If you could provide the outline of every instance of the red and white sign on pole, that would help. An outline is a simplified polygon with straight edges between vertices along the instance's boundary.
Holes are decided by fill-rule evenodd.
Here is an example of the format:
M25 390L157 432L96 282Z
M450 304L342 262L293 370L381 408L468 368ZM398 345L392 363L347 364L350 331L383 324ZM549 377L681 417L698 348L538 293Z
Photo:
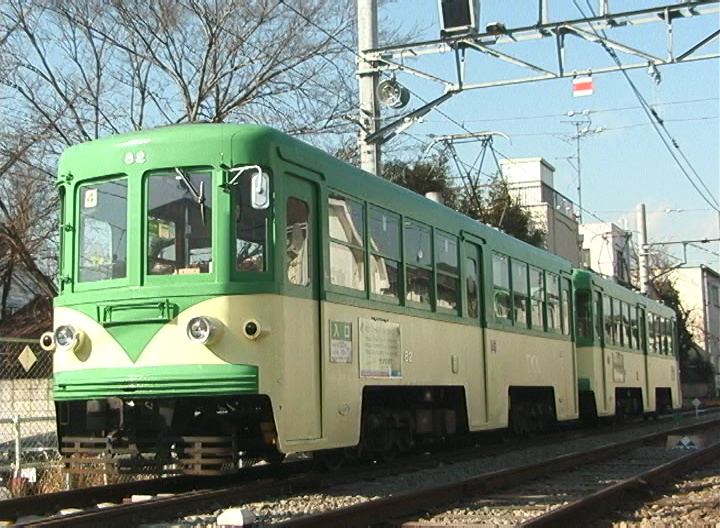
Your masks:
M573 80L573 94L575 97L592 95L594 88L594 84L591 76L582 76L580 77L575 77Z

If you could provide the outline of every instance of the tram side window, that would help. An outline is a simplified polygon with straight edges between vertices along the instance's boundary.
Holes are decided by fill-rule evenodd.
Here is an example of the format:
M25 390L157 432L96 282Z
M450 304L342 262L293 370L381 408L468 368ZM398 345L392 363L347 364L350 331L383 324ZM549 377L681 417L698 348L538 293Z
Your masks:
M664 329L664 318L657 316L656 319L656 326L658 347L658 354L664 355L664 337L663 333Z
M542 270L531 266L529 272L530 282L531 322L532 328L539 330L544 330L544 318L543 318L545 303L545 291L544 276Z
M610 297L606 295L603 295L603 308L604 330L604 334L605 344L607 345L615 343L615 338L613 330L614 326L613 324L612 305L612 301Z
M267 266L266 244L269 209L253 207L251 186L252 178L256 174L252 171L245 171L240 176L236 185L233 189L233 195L235 211L236 251L235 268L239 271L267 271Z
M365 261L364 238L365 222L364 209L362 203L337 194L330 194L328 201L328 230L330 237L330 280L332 284L361 291L365 291Z
M512 306L510 292L510 284L509 257L498 253L493 253L492 257L493 261L494 302L494 309L495 319L501 321L512 321Z
M590 299L590 292L586 291L576 291L575 294L576 317L577 323L577 333L578 337L587 338L592 338L592 325Z
M303 286L310 283L310 261L308 236L309 232L309 209L307 203L291 196L287 202L286 242L287 266L287 276L290 283Z
M371 206L369 210L369 228L370 232L369 247L371 256L370 261L370 290L372 294L380 295L388 299L395 300L399 299L399 274L401 258L400 229L400 219L399 215Z
M406 278L406 299L422 307L431 308L432 276L432 263L431 230L429 226L412 220L405 221L404 231Z
M648 323L647 321L648 329L648 352L656 352L655 329L654 327L655 323L655 315L652 313L648 313Z
M669 341L669 326L670 321L666 318L662 318L662 342L663 346L662 349L664 355L669 355L670 350Z
M560 293L559 276L553 273L548 272L546 276L547 300L547 317L548 321L547 326L549 331L560 333L562 329L561 324L560 297Z
M623 345L623 332L622 319L621 302L617 299L612 299L613 306L613 343L617 345Z
M593 292L594 300L595 313L593 315L594 322L595 336L597 342L601 342L603 338L604 334L603 315L603 304L602 293L595 291L597 292Z
M528 267L526 263L515 260L511 260L512 278L513 301L514 313L514 319L517 325L524 327L528 327L528 300L529 296L528 285Z
M624 341L624 345L629 348L633 348L633 344L631 328L631 313L632 307L628 303L622 302L623 325L625 338Z
M569 336L571 332L571 322L572 318L570 296L571 289L570 280L566 278L561 278L562 290L561 294L562 312L562 333Z
M467 306L467 315L472 318L477 318L479 314L478 307L478 283L477 279L478 275L478 268L475 259L468 257L466 260L465 270L466 274L466 284Z
M443 233L438 232L436 236L435 256L435 260L437 271L437 308L451 310L457 313L459 292L458 288L459 280L458 247L458 242L457 237Z
M647 316L645 310L638 310L638 317L636 323L637 341L636 346L638 350L645 350L647 337L646 332L646 318Z
M127 217L127 178L81 186L79 191L80 209L79 252L79 282L91 282L126 277L127 245L128 222Z
M677 336L677 329L675 320L671 320L671 326L670 330L671 332L671 346L670 353L673 357L677 357L678 352L677 347L678 347Z
M640 349L640 337L638 325L638 311L637 306L630 305L630 337L632 341L632 346L636 349Z

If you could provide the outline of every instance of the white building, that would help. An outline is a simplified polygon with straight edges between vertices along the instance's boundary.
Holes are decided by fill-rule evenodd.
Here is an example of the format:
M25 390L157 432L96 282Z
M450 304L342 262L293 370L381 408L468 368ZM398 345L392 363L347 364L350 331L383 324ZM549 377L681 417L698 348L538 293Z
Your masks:
M510 195L517 199L520 205L529 212L535 225L547 233L545 247L548 251L568 259L575 267L580 265L578 225L573 202L554 190L554 167L542 158L524 158L522 159L504 159L500 161L502 175L507 182Z
M627 231L612 223L594 223L590 224L581 224L578 229L582 239L582 265L621 284L630 284L631 253L630 246L631 232Z
M693 334L695 343L704 348L715 369L715 375L716 387L720 387L720 273L708 267L704 266L677 268L671 272L670 278L680 297L681 304L688 312L688 327Z

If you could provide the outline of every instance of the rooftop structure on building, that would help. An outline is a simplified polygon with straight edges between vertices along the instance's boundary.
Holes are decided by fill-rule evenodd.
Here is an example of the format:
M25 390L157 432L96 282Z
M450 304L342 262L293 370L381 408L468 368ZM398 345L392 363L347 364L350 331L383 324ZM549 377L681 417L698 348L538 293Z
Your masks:
M621 284L630 285L631 254L630 247L632 233L612 223L591 223L579 225L579 231L582 241L581 261L583 266L592 270Z
M574 203L553 188L555 168L547 161L539 158L505 159L500 161L502 175L507 182L510 195L514 197L523 208L528 211L535 226L547 232L546 249L569 260L577 267L580 263L580 257L578 241L578 226Z

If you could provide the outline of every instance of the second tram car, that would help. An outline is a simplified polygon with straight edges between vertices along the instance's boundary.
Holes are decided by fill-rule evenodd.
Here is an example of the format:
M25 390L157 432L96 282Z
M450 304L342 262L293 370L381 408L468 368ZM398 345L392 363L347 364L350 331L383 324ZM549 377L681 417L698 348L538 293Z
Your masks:
M680 380L677 361L676 318L672 309L588 271L575 270L573 276L576 317L576 351L579 368L578 384L581 398L586 404L583 409L585 418L592 420L598 416L616 416L666 413L681 406Z

